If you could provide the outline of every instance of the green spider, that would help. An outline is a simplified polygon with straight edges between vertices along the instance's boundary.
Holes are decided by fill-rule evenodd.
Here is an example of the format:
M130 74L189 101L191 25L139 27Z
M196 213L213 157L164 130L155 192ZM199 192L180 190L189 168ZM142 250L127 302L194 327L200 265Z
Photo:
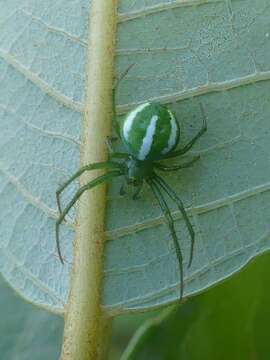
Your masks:
M163 172L174 171L189 167L200 157L198 155L191 160L175 166L167 166L159 161L162 160L176 157L184 154L191 149L194 144L203 134L207 130L206 119L202 105L200 105L203 116L203 124L199 132L182 148L176 149L179 142L180 134L180 129L179 124L171 111L165 106L158 103L153 103L147 102L140 105L126 115L122 123L115 123L114 126L117 133L126 148L127 153L113 152L111 149L110 158L118 159L118 161L112 161L100 162L86 165L82 167L59 188L56 193L57 202L60 215L56 223L56 241L58 254L61 262L64 263L60 248L59 239L59 226L64 221L65 217L69 211L84 192L93 188L101 183L108 182L116 177L124 176L126 184L133 185L135 189L133 199L137 198L144 182L149 185L166 219L173 239L179 267L180 275L180 301L183 296L183 257L176 233L173 217L164 197L163 192L175 202L183 217L187 227L191 240L190 253L188 267L191 265L193 256L195 233L181 200L175 192L156 172ZM78 189L74 196L62 211L60 204L60 195L64 189L84 172L97 169L109 169L110 171L100 176ZM123 185L120 190L120 195L125 194Z

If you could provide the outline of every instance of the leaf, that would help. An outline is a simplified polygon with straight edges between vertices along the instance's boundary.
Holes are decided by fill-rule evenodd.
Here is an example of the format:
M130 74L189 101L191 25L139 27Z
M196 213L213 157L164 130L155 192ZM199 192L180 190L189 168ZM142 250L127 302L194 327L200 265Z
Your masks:
M181 306L167 307L161 311L149 312L139 315L130 314L117 318L114 324L116 331L113 343L117 344L125 343L128 335L134 333L131 329L135 320L141 323L129 343L122 355L120 360L129 359L179 359L183 358L194 359L236 359L243 360L255 358L260 359L267 359L270 347L267 337L267 330L270 318L269 307L270 293L268 285L269 281L269 265L270 253L258 257L247 266L244 270L205 293L190 299ZM147 320L139 318L147 315Z
M59 355L63 329L63 320L61 317L51 314L44 310L38 309L31 304L27 303L17 296L3 280L0 276L0 286L1 294L0 301L1 317L0 330L2 335L0 347L1 357L7 360L11 360L16 359L25 360L30 358L34 358L38 360L57 359Z
M269 83L270 73L268 60L270 49L268 27L270 9L267 0L224 1L185 1L150 1L145 5L135 2L122 1L119 5L118 47L116 53L118 77L132 63L136 63L119 87L117 96L120 113L147 99L168 103L175 112L182 127L181 145L188 141L200 128L202 120L199 103L203 104L208 120L208 131L190 154L201 153L201 159L191 168L176 174L166 175L166 179L183 199L196 231L195 256L190 270L185 269L185 295L196 294L240 270L251 258L269 249L269 180L270 176L269 155ZM79 142L82 104L84 95L85 31L88 2L79 1L66 4L59 0L52 2L47 0L41 3L21 2L16 5L5 4L0 15L0 72L1 76L0 101L1 120L0 125L0 270L13 287L30 301L56 312L62 312L67 298L73 233L74 212L61 230L62 248L67 260L66 266L62 267L55 253L54 225L57 214L54 194L57 187L77 169L79 162ZM175 301L179 295L179 275L172 241L157 204L146 185L139 201L119 197L120 183L115 182L109 187L105 265L104 306L112 313L149 309ZM180 214L174 211L186 266L189 252L189 238ZM74 185L65 194L63 201L67 201L74 190Z

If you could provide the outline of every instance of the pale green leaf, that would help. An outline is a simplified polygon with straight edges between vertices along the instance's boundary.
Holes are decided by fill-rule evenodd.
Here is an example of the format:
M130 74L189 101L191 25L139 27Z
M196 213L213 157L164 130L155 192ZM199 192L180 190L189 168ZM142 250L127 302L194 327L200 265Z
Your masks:
M147 99L169 103L177 115L182 127L181 145L188 141L200 128L202 120L199 103L203 104L208 120L208 130L190 154L201 153L201 159L190 169L166 176L166 180L173 186L186 205L197 235L194 260L191 268L185 271L185 295L195 294L236 272L254 256L269 249L270 145L270 67L269 63L270 47L269 27L270 9L268 0L210 1L188 0L168 1L154 0L144 1L122 0L119 5L119 21L116 60L118 77L131 63L136 63L118 89L117 99L120 113ZM0 15L0 211L0 270L13 287L29 300L54 311L62 311L67 298L73 233L73 211L67 225L61 228L62 248L68 262L63 268L55 253L54 227L56 218L55 189L78 168L81 113L83 107L88 1L13 1L2 3ZM146 185L139 201L119 197L120 182L114 182L110 187L108 196L107 239L105 266L104 305L113 313L156 307L174 301L179 295L179 274L170 234L155 200ZM179 213L175 211L178 232L187 265L189 243L187 231ZM63 200L68 200L76 187L72 186L66 193Z

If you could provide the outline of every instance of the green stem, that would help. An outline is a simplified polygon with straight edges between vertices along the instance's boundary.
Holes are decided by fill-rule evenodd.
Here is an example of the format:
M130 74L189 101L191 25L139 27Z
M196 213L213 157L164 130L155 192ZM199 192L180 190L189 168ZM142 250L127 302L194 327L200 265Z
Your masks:
M104 225L106 192L105 186L102 185L83 194L78 209L77 229L74 244L74 254L69 297L65 319L64 340L61 357L62 360L100 360L105 358L110 335L110 326L111 320L107 318L101 307L101 297L104 239ZM116 28L116 0L91 0L90 32L88 49L87 82L81 150L81 166L96 162L107 161L106 137L110 135L111 129L112 107L113 62L114 56L114 40ZM104 173L103 169L81 175L81 186Z
M120 360L133 360L138 359L138 354L144 345L152 335L154 330L159 326L175 312L180 307L176 306L172 306L174 307L169 307L162 311L159 315L155 317L145 321L138 329L135 333L124 352L122 355Z

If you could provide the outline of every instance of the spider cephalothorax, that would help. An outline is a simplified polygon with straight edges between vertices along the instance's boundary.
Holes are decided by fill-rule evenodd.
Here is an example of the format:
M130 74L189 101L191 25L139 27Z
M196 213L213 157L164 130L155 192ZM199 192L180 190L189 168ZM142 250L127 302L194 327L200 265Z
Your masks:
M126 183L133 185L135 189L133 197L137 198L143 184L145 182L149 185L162 211L170 229L171 234L173 238L180 271L180 300L183 295L183 260L181 250L175 230L174 221L169 208L164 197L164 194L173 200L182 214L188 229L191 240L190 255L188 265L190 267L192 260L195 234L181 200L171 187L158 174L159 172L174 171L187 167L194 163L200 156L197 156L187 162L174 166L167 166L160 160L176 157L185 154L201 136L206 130L206 117L203 118L203 125L201 129L190 142L181 148L176 149L179 142L180 134L180 127L174 115L166 106L155 103L146 102L138 106L127 115L122 122L115 127L117 132L128 153L111 152L110 158L116 160L86 165L81 168L57 190L57 202L60 214L56 224L56 233L57 247L60 260L63 262L59 244L59 227L60 225L71 208L84 192L102 183L109 181L115 177L123 176ZM78 190L66 207L62 210L60 206L60 194L68 185L86 171L94 170L95 169L109 169L107 173L98 177L80 188ZM123 186L120 191L124 195ZM201 105L201 110L204 116L203 109Z

